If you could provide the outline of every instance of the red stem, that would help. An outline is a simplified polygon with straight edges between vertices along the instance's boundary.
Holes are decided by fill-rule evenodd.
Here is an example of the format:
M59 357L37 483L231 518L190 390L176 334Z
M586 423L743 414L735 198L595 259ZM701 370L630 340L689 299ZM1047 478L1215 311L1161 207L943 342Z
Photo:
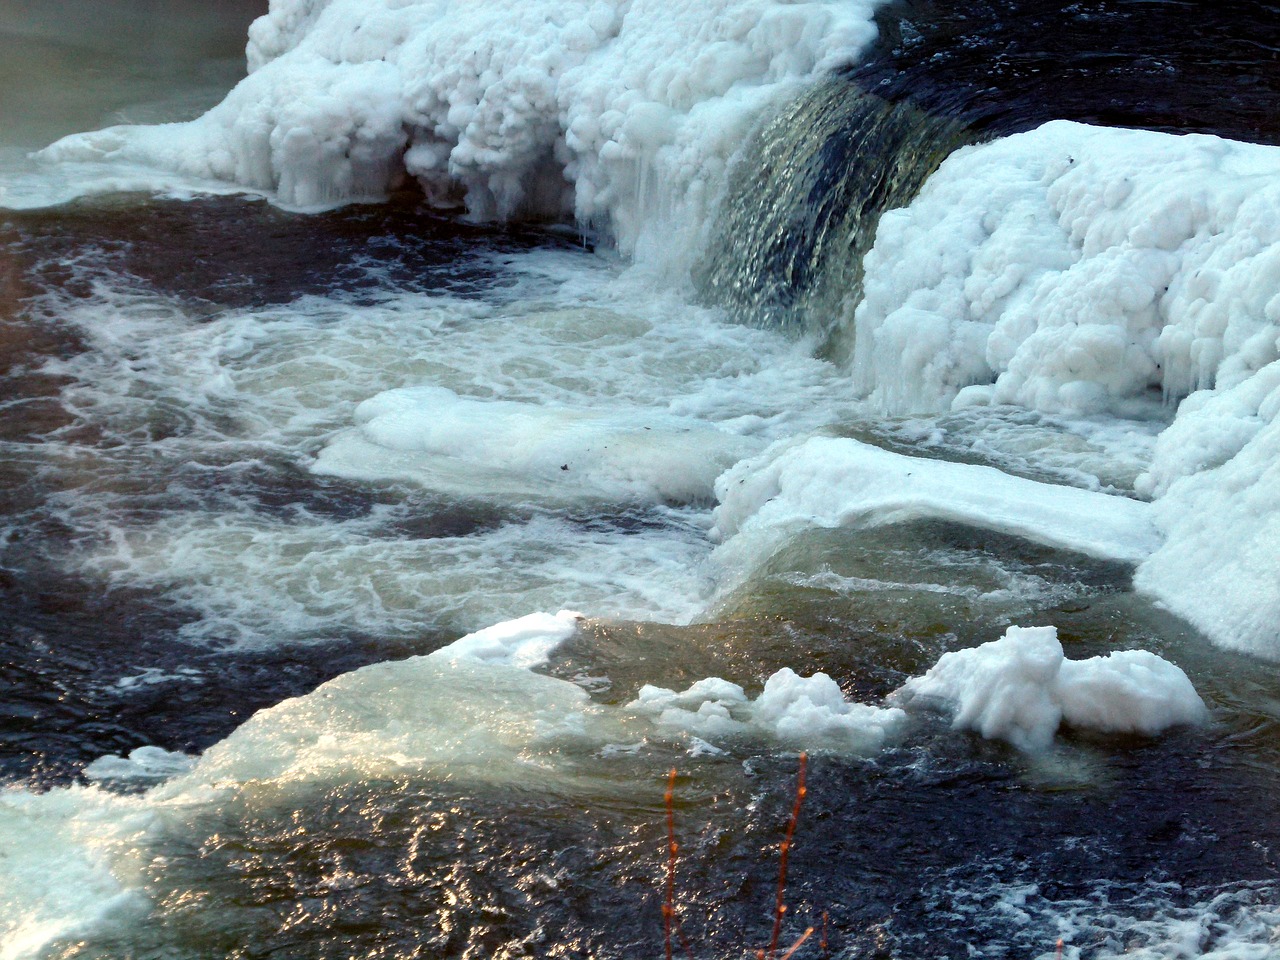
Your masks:
M666 960L672 960L673 954L672 935L675 911L675 875L678 847L675 838L674 799L674 789L678 771L674 767L669 771L667 788L664 797L667 815L668 839L668 852L666 882L666 897L663 907Z
M785 901L785 893L789 853L803 802L807 789L805 784L807 763L807 753L802 752L799 756L799 764L795 802L781 847L779 880L776 901L774 925L767 956L769 960L775 960L783 922L787 908ZM805 938L804 937L785 955L789 957Z

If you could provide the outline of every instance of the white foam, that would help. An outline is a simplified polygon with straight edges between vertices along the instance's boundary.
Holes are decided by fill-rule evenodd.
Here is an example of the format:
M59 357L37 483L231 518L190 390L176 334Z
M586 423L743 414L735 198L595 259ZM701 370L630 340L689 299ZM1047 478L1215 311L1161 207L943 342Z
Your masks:
M1274 883L1242 883L1209 890L1185 889L1181 884L1150 881L1138 886L1102 880L1091 885L1073 898L1053 898L1054 891L1035 883L1013 882L948 887L943 895L954 917L975 931L974 942L985 942L987 955L1021 955L1041 960L1053 960L1060 955L1053 941L1063 939L1060 956L1066 960L1230 960L1271 960L1279 949L1280 912Z
M626 252L635 251L648 229L650 259L677 258L681 235L696 234L721 185L725 166L761 113L816 76L854 60L875 31L870 19L876 0L660 2L656 0L530 0L521 4L334 0L319 6L303 0L279 0L250 28L249 75L219 105L195 122L154 127L116 127L63 139L40 154L47 162L133 162L273 193L284 204L307 208L382 196L408 174L441 200L462 193L472 216L567 215L608 229Z
M1023 537L1030 540L1099 557L1133 561L1144 559L1161 544L1147 504L1126 498L1018 478L989 467L903 456L851 439L816 437L798 442L783 441L759 457L739 463L716 482L721 505L715 511L715 532L724 541L714 554L733 584L764 563L784 540L807 528L886 524L921 519L948 520Z
M1208 710L1181 668L1147 651L1122 651L1078 661L1066 660L1055 627L1024 628L1013 626L999 639L974 648L947 653L922 677L913 678L896 691L890 701L911 708L936 704L953 713L952 728L976 731L986 738L1006 740L1022 750L1039 751L1050 745L1061 723L1077 729L1153 736L1175 726L1200 723L1207 719Z
M389 291L355 302L349 295L307 296L289 304L199 316L172 299L138 292L109 271L82 266L94 294L84 299L50 293L41 304L53 320L80 332L89 350L47 362L44 372L63 379L62 404L110 442L98 448L49 442L26 452L74 478L52 500L62 519L81 533L76 551L59 560L93 576L154 587L203 618L184 629L189 638L259 643L366 631L411 638L431 629L468 630L534 609L571 604L599 615L685 622L701 611L705 595L706 513L715 474L741 453L840 413L846 388L835 369L773 333L744 328L619 276L617 267L585 253L543 252L509 258L493 301ZM253 474L312 466L318 453L318 469L369 482L395 478L427 487L433 498L424 507L483 518L469 535L432 536L429 521L404 529L410 513L424 509L422 490L404 489L410 509L382 506L333 516L302 503L285 514L262 510L253 497ZM245 495L203 479L209 465L251 478ZM118 477L165 476L168 489L139 492ZM357 408L371 397L370 436L350 427ZM408 399L403 422L389 425L388 406ZM568 507L579 511L572 521L546 515ZM662 501L692 501L692 508L670 509ZM406 453L393 445L428 447Z
M719 678L701 679L682 693L646 684L627 708L650 718L662 729L689 736L695 751L703 750L704 741L747 738L771 740L791 748L829 750L852 755L873 755L898 739L907 715L897 708L881 708L847 701L835 680L820 671L805 679L786 667L770 676L758 698L749 699L741 686Z

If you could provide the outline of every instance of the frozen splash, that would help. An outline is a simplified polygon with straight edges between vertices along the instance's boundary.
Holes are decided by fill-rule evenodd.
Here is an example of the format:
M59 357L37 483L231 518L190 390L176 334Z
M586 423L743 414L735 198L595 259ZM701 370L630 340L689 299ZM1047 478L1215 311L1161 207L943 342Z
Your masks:
M761 114L817 75L851 62L876 33L870 19L877 0L786 2L719 0L713 3L600 0L464 3L447 0L413 4L343 0L278 2L250 29L249 75L220 105L195 122L154 127L118 127L64 139L42 153L51 162L143 165L266 192L287 205L304 209L384 196L407 176L416 178L432 198L463 200L472 217L573 217L612 236L624 251L670 256L673 232L692 240L720 189L726 165Z

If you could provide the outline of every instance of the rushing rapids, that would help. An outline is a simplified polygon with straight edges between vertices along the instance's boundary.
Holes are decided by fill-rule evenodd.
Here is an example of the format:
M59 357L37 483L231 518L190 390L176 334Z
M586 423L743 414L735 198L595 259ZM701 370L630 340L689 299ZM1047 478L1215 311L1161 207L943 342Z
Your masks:
M0 957L642 957L663 953L664 774L677 766L678 887L673 906L695 957L734 957L768 942L797 751L810 751L809 792L791 860L789 940L825 915L831 956L1149 957L1255 960L1280 953L1277 712L1280 351L1280 156L1272 111L1277 23L1268 4L926 2L298 0L156 7L127 0L92 7L69 0L59 17L0 11L0 40L12 73L0 146L0 641L6 660L0 748Z

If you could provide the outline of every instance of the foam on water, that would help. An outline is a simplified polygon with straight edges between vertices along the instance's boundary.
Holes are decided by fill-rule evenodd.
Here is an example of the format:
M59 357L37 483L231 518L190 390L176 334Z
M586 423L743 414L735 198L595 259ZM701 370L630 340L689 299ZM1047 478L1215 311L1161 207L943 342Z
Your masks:
M1277 891L1272 883L1240 884L1224 890L1185 890L1180 884L1152 882L1137 888L1100 881L1070 899L1034 883L996 881L969 886L955 883L932 893L936 910L976 931L969 946L973 957L1008 956L1011 949L1036 960L1049 960L1060 955L1053 941L1062 939L1061 957L1071 960L1120 960L1192 960L1267 960L1279 950L1280 911L1277 907ZM981 935L993 929L1022 930L1021 935L1000 937L1003 942L988 950Z
M63 479L48 506L78 534L63 562L113 583L156 588L202 618L184 628L189 638L256 643L367 632L410 638L438 629L461 631L547 604L571 603L602 615L687 621L699 611L708 587L697 567L708 550L705 512L720 470L775 438L839 415L845 391L836 370L775 334L726 324L713 312L660 295L589 254L540 252L494 264L505 282L487 300L392 290L304 297L281 306L216 311L142 290L90 256L81 266L91 295L77 298L51 290L35 306L48 322L76 331L86 349L44 362L43 372L66 382L59 397L75 423L23 456L36 456ZM290 497L288 509L263 509L262 478L286 488L306 482L304 471L347 478L324 502ZM433 531L431 515L471 518Z

